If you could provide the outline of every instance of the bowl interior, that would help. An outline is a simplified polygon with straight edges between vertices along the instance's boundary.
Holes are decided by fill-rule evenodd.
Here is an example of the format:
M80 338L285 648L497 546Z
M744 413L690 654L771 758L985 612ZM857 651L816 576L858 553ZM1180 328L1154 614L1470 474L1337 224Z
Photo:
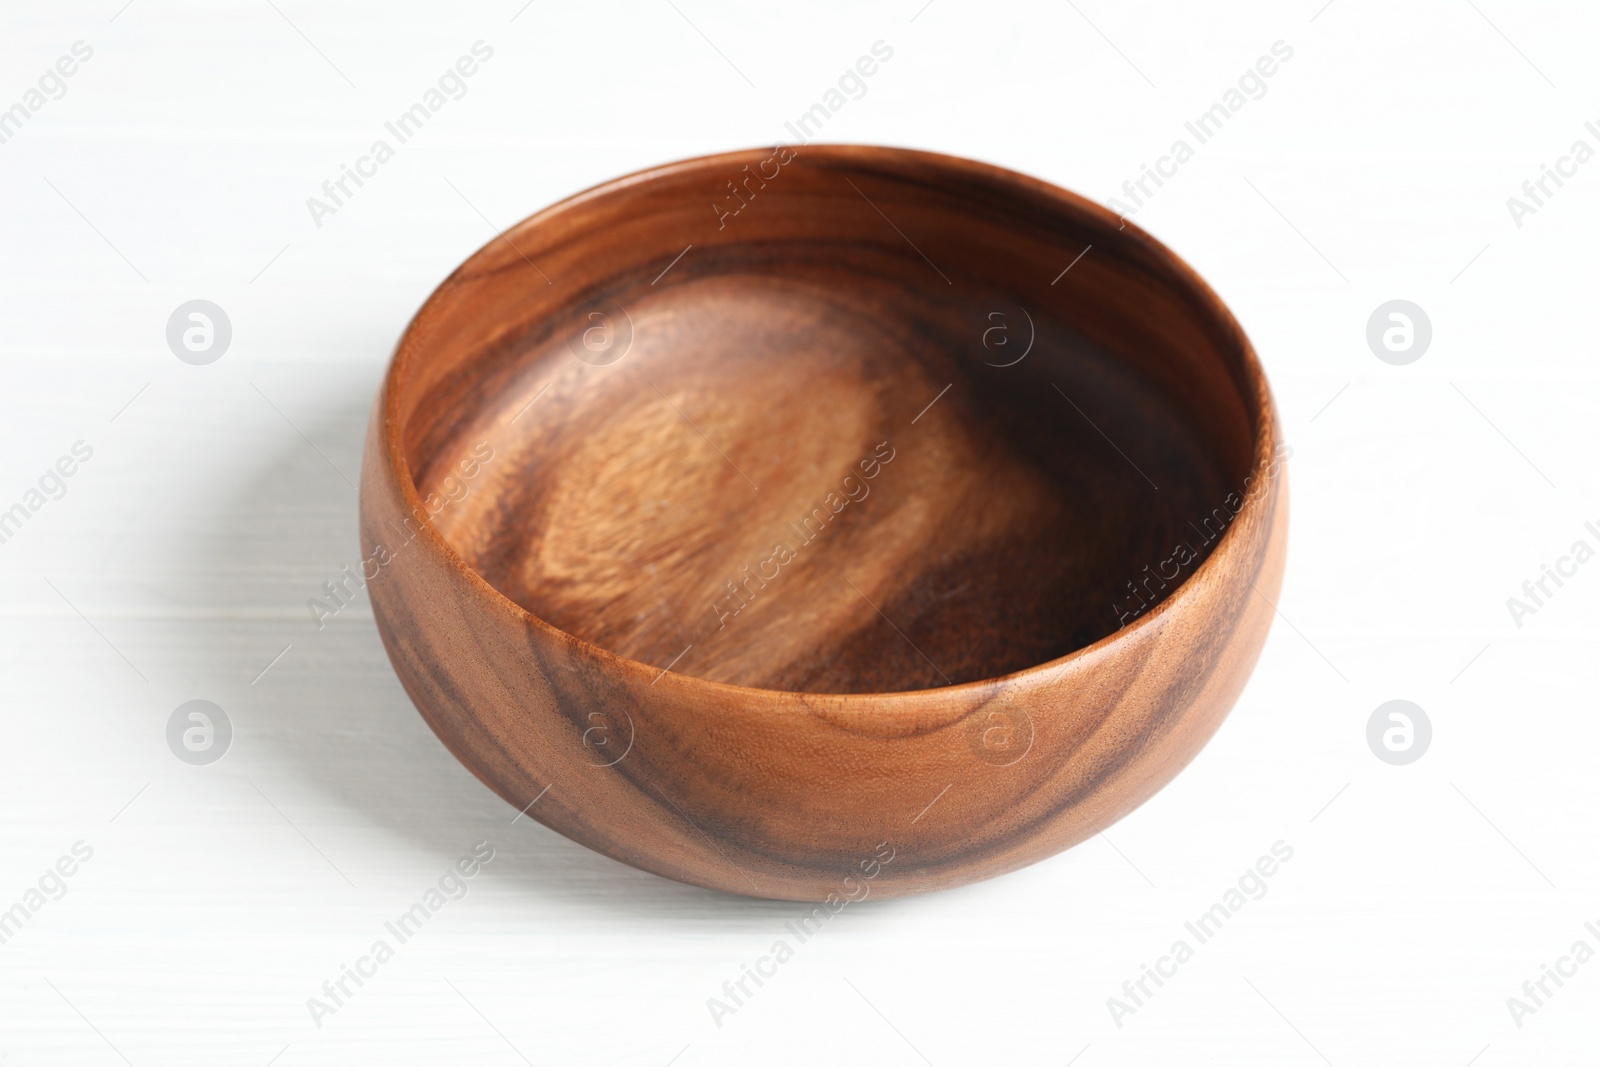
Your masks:
M1063 193L989 167L888 150L805 148L703 159L613 184L534 218L481 252L439 291L405 339L391 387L408 469L433 523L464 560L500 592L552 626L628 658L706 679L794 692L892 692L979 680L1037 665L1092 643L1145 613L1195 571L1231 519L1258 432L1236 331L1209 295L1158 245Z

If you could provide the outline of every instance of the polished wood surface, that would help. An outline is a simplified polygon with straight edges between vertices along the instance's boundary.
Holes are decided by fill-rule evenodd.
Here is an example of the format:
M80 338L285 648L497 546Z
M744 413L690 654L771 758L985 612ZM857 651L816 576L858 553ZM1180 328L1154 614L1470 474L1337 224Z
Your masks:
M1019 175L951 157L867 147L809 146L702 158L623 178L539 213L481 250L438 289L407 330L373 412L362 476L361 535L379 627L402 683L454 754L518 809L596 850L668 877L738 893L808 900L904 894L961 884L1034 862L1099 831L1153 794L1194 756L1232 705L1264 641L1284 562L1287 499L1276 418L1255 354L1227 310L1179 259L1133 226L1066 192Z

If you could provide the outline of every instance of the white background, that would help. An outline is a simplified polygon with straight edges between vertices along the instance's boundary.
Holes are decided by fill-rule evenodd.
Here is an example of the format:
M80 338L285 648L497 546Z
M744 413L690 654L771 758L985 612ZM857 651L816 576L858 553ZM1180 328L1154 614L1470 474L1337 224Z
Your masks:
M0 106L10 106L78 39L95 55L0 152L0 509L81 439L94 457L0 552L0 908L9 907L79 839L94 856L0 953L0 1060L31 1064L498 1063L729 1064L1580 1064L1600 1051L1600 961L1591 962L1517 1028L1505 1002L1600 920L1595 629L1600 563L1590 564L1518 629L1504 603L1598 521L1593 233L1600 213L1598 160L1517 228L1504 202L1600 118L1596 11L1574 2L1037 3L955 0L738 6L706 0L571 5L368 3L7 2L0 40ZM719 1029L705 1006L804 909L682 887L604 859L513 813L449 756L410 706L383 653L365 599L317 632L304 603L356 553L354 488L368 405L402 325L451 268L505 225L590 184L666 160L773 142L879 39L895 54L827 127L825 138L926 148L984 159L1108 200L1279 39L1295 51L1269 83L1136 217L1212 282L1259 346L1293 447L1291 555L1280 615L1251 684L1213 743L1170 787L1103 837L1007 878L923 898L851 905ZM474 842L488 838L498 854L479 877L320 1029L305 1004ZM304 204L480 38L495 57L351 202L316 228ZM1119 1028L1106 1004L1280 838L1295 855L1240 914ZM237 734L221 763L191 768L166 748L166 718L193 697L225 707ZM1409 767L1380 763L1364 741L1368 715L1394 697L1417 701L1433 720L1433 747ZM1391 298L1414 300L1432 317L1433 346L1409 367L1380 363L1363 338L1369 313ZM166 348L168 313L197 296L227 309L235 338L220 362L190 367Z

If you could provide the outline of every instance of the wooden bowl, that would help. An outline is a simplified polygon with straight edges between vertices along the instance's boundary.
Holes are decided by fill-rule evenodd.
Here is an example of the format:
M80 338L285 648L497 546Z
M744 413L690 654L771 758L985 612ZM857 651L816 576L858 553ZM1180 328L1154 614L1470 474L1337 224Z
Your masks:
M1081 197L1019 174L958 158L878 147L802 146L698 158L614 180L538 213L478 251L431 295L403 336L374 407L361 477L361 539L377 623L399 679L450 751L516 809L596 851L666 877L739 894L832 902L948 888L1022 867L1094 835L1150 797L1196 755L1237 698L1267 634L1284 562L1287 500L1276 416L1257 356L1233 317L1188 266L1148 235Z

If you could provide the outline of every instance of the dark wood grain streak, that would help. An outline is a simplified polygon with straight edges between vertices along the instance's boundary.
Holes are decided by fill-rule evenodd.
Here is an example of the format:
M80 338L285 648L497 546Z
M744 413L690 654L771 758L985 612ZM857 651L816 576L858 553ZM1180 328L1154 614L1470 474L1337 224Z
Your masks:
M871 893L890 897L962 884L1032 863L1097 833L1151 796L1195 756L1232 706L1266 637L1285 557L1287 502L1276 413L1256 356L1227 309L1181 260L1141 231L1076 196L1024 176L952 157L878 148L811 145L795 150L738 215L717 226L726 180L776 158L767 150L691 160L620 179L540 212L472 256L425 304L404 334L373 412L361 481L361 535L380 632L406 691L453 754L510 803L533 817L600 852L667 877L737 893L807 900L852 894L885 841L896 858L871 866ZM597 353L579 343L587 328L632 341Z

